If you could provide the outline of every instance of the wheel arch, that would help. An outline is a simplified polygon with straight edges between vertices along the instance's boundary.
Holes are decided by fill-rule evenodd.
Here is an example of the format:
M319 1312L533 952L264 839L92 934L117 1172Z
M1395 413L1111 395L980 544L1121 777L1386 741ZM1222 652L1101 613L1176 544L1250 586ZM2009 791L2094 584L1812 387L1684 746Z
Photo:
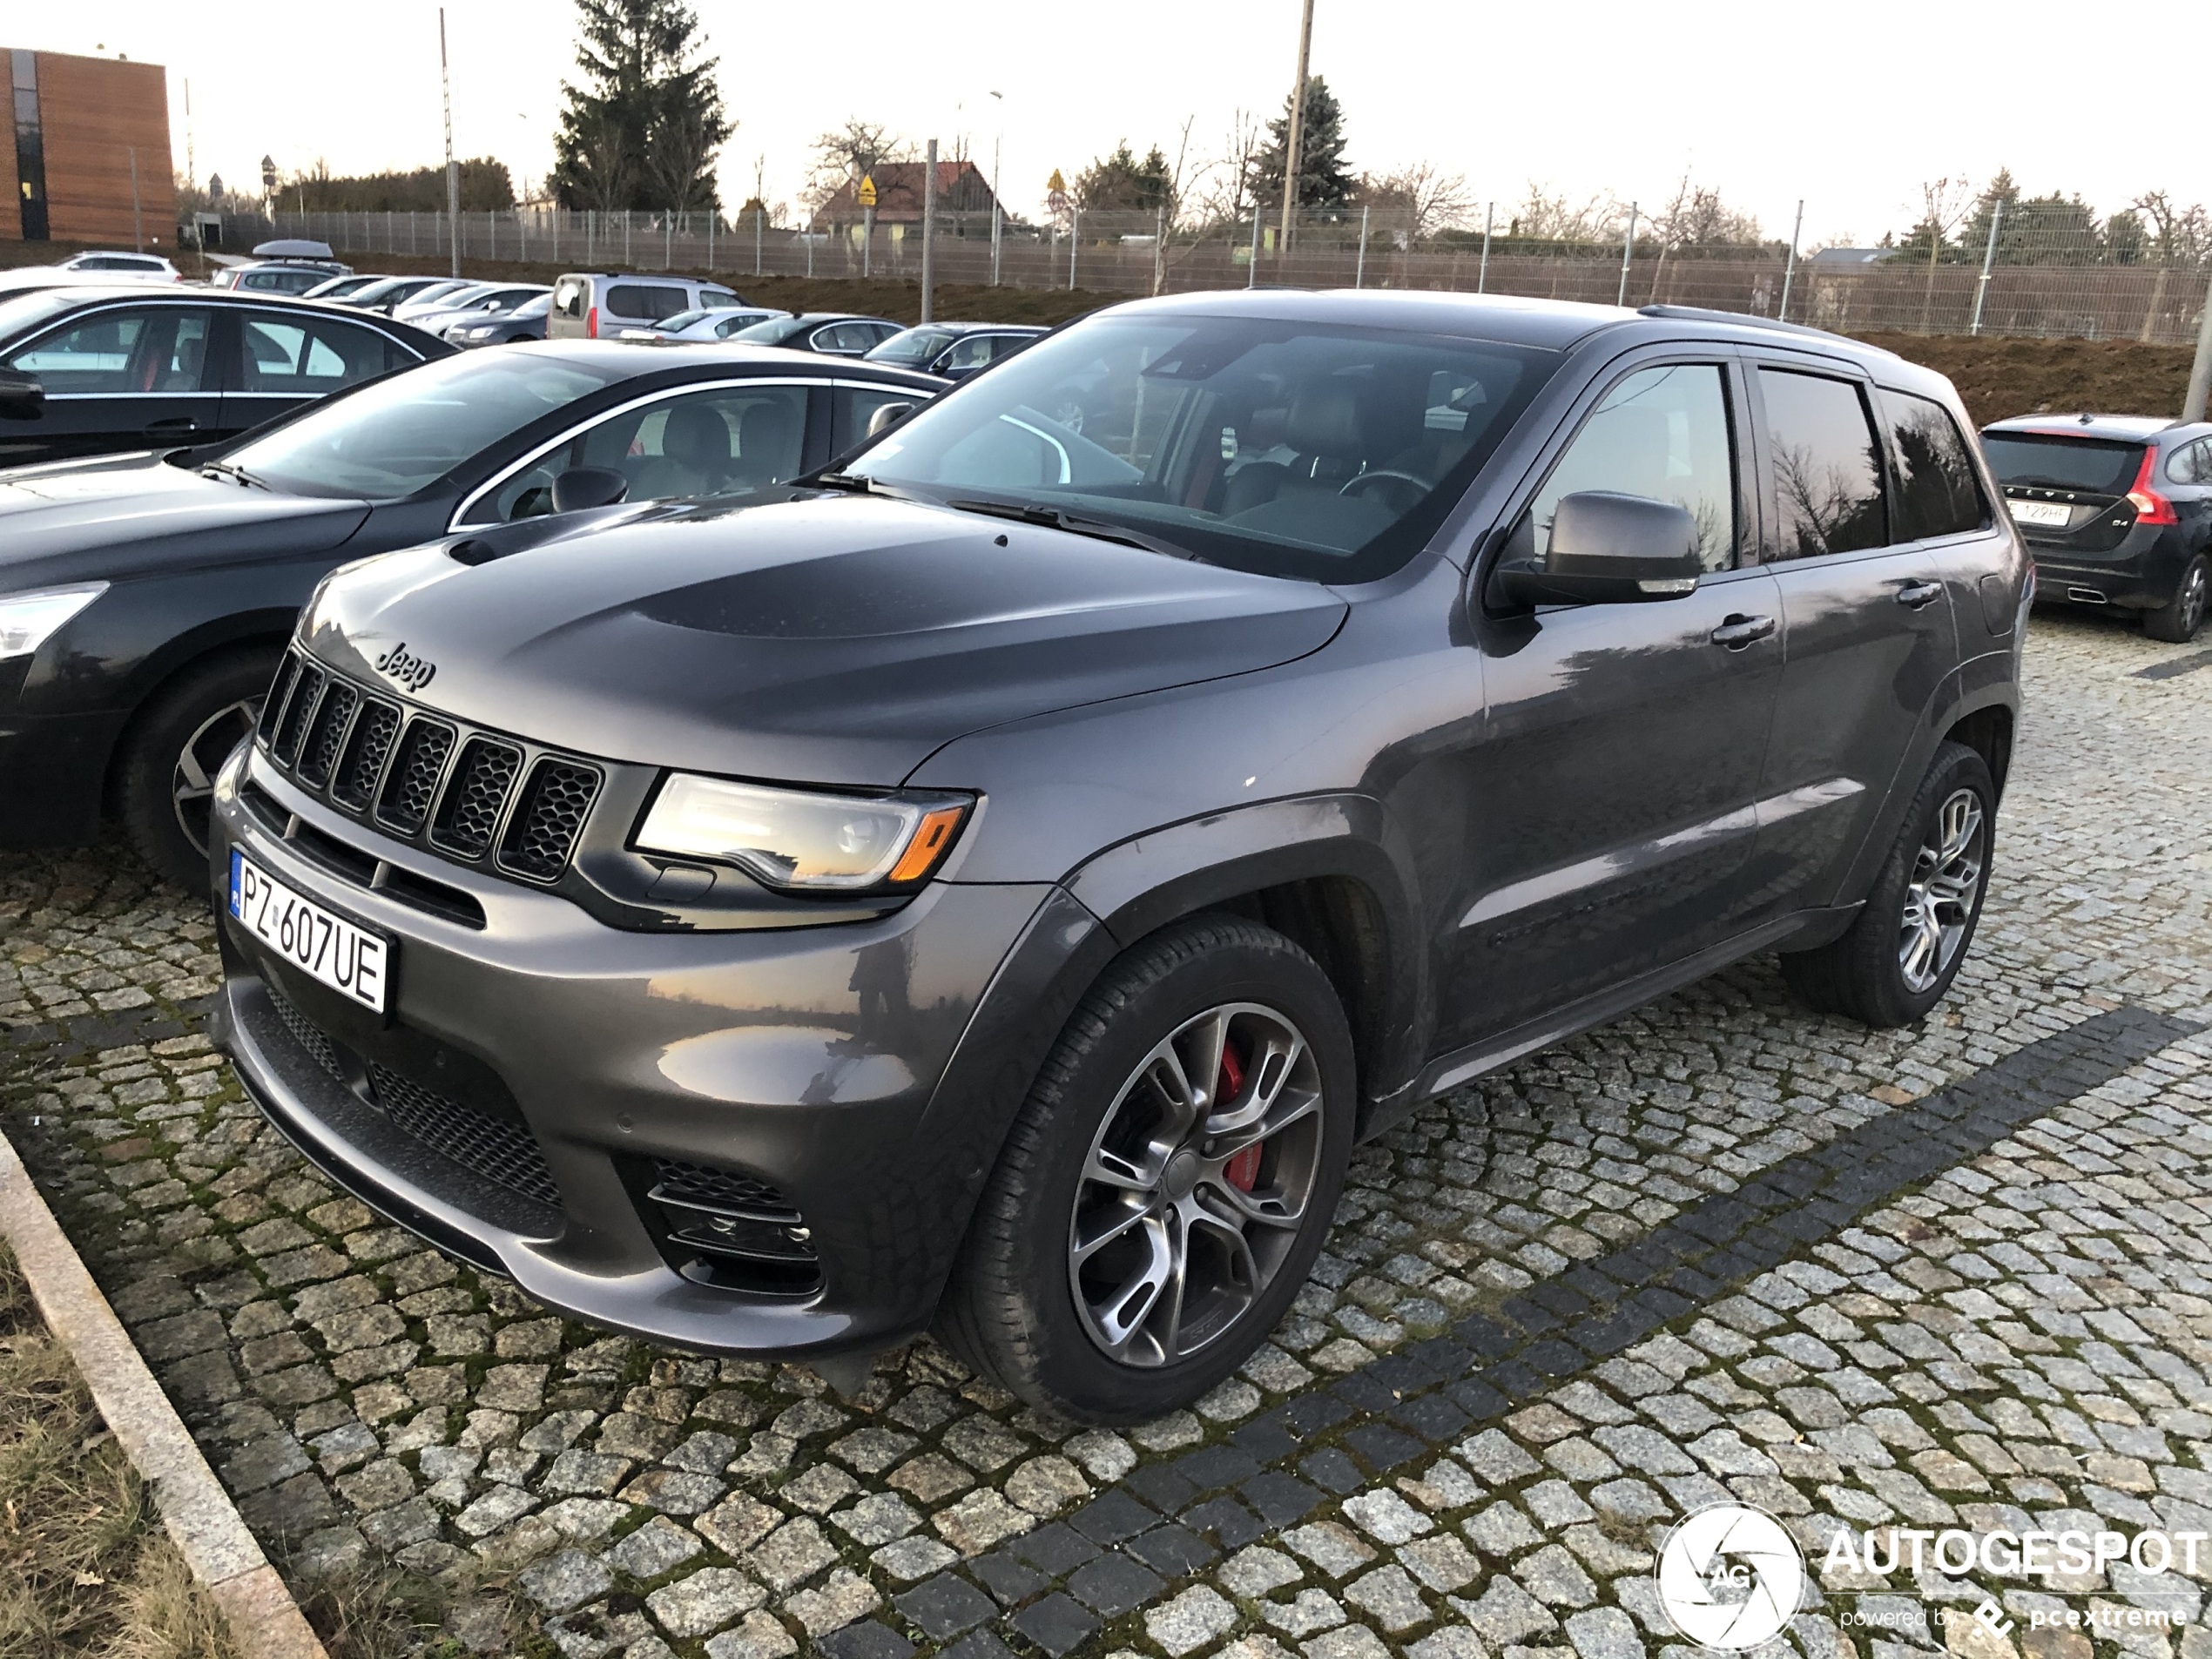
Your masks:
M115 810L123 768L135 738L179 681L219 657L252 652L280 653L290 637L298 611L287 609L228 616L182 633L146 658L132 678L128 712L120 722L103 765L103 810L111 813Z
M1409 868L1382 806L1369 797L1350 795L1259 804L1142 836L1101 853L1068 879L1066 888L1101 920L1121 951L1168 926L1208 910L1224 910L1271 927L1308 951L1336 988L1351 1027L1358 1069L1361 1130L1379 1103L1403 1091L1419 1072L1430 1007L1429 979L1411 885L1400 872Z

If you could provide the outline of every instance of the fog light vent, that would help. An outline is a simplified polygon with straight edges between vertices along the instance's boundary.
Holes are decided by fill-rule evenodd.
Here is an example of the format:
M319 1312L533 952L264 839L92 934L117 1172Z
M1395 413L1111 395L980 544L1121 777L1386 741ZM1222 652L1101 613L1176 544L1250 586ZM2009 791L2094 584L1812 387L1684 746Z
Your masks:
M670 1258L687 1276L725 1287L779 1296L811 1294L821 1283L819 1263L810 1231L799 1211L775 1187L748 1176L676 1160L654 1159L653 1181L646 1195Z

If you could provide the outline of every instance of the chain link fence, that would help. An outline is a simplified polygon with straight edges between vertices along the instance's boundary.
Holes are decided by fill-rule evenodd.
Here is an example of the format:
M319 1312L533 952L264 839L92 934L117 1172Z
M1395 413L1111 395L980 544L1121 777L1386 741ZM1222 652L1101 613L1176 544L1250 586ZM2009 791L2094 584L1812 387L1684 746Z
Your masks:
M1194 224L1153 212L1069 212L1052 225L993 221L991 213L939 212L934 272L938 283L1144 293L1255 286L1452 290L1632 306L1664 302L1778 317L1851 333L1889 331L2125 340L2182 346L2195 341L2212 270L2212 251L2128 220L2057 225L2037 221L1969 225L1937 248L1826 248L1793 256L1786 243L1679 246L1647 223L1606 239L1566 241L1515 237L1504 228L1431 227L1409 211L1356 209L1298 212L1285 239L1278 211ZM752 217L529 209L462 213L307 212L225 216L220 246L239 251L273 235L320 239L356 264L384 255L447 258L456 235L462 262L525 262L582 269L697 271L725 275L919 278L922 235L919 223L858 221L796 227Z

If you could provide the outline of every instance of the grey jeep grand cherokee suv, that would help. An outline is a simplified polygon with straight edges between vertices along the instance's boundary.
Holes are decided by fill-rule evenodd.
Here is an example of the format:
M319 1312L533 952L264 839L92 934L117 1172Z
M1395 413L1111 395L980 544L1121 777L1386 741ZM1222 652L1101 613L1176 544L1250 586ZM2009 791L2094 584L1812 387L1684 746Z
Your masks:
M444 1247L586 1318L704 1351L802 1355L832 1370L930 1325L1038 1406L1096 1422L1151 1418L1224 1378L1282 1317L1324 1240L1350 1150L1438 1093L1754 952L1774 950L1812 1005L1888 1026L1920 1018L1948 988L1974 933L2015 721L2029 567L1944 379L1848 340L1706 314L1372 292L1187 295L1121 306L1056 334L772 500L611 508L496 528L341 570L308 606L260 731L220 774L212 862L225 917L224 1039L262 1108L333 1178Z

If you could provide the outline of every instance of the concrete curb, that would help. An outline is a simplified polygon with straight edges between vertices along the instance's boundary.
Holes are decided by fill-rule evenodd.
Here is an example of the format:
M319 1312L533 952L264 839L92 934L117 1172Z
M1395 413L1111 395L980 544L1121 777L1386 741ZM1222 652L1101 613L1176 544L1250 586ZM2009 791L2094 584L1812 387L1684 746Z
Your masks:
M245 1659L329 1659L327 1655L35 1186L11 1143L0 1133L0 1224L48 1326L68 1351L111 1432L152 1488L165 1525L196 1579L206 1586L228 1624L233 1640Z

